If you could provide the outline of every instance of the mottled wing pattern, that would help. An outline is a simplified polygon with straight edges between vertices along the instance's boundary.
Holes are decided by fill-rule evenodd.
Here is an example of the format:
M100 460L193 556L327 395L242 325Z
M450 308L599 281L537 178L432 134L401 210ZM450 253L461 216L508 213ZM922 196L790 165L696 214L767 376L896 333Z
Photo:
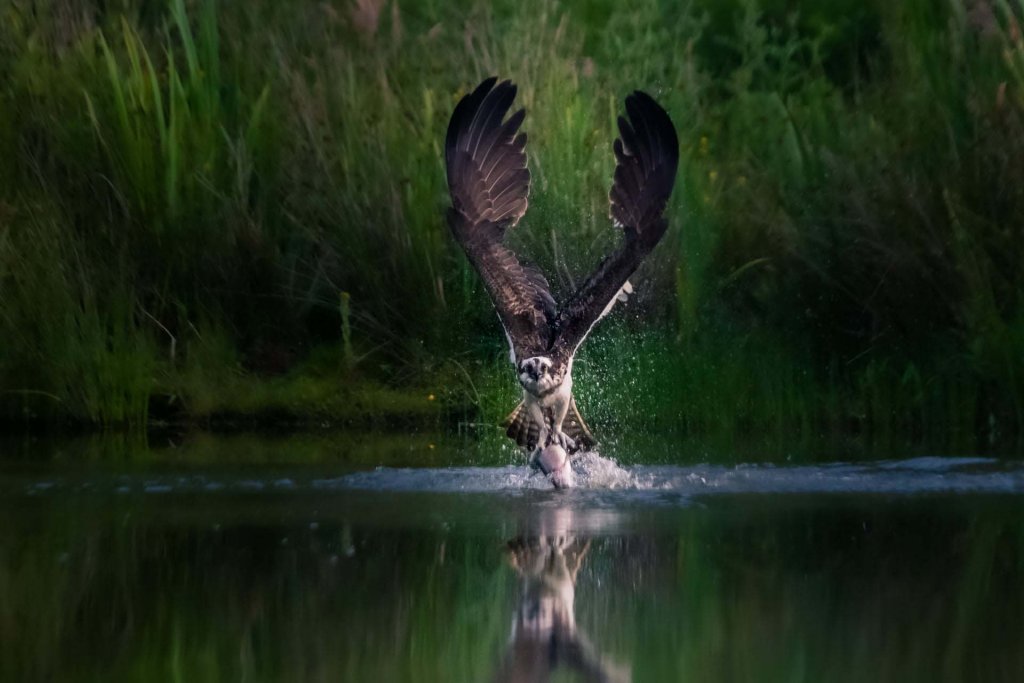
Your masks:
M533 450L537 445L539 439L540 425L532 420L529 415L524 403L520 402L514 410L506 417L501 426L506 429L506 435L520 446L528 450Z
M557 305L553 297L550 292L550 286L546 278L540 270L535 266L528 264L523 264L523 270L527 277L534 287L536 295L536 302L541 308L547 320L553 321L557 315Z
M602 261L594 272L560 310L557 319L556 353L563 358L570 358L596 322L608 312L618 297L628 291L628 278L662 238L667 228L663 214L674 185L678 163L678 137L669 115L647 94L636 91L626 99L627 118L619 116L618 123L620 138L614 142L613 149L617 163L610 195L610 215L616 225L623 230L624 240L618 250Z
M563 423L563 432L569 436L576 443L576 450L581 451L588 451L592 450L597 446L597 442L590 429L583 419L577 407L575 397L571 401L570 408Z
M452 202L447 218L453 234L482 278L517 357L533 355L549 346L554 315L554 304L543 276L538 272L521 264L514 253L503 244L505 231L517 223L527 209L530 180L525 150L526 133L517 133L526 112L521 109L505 119L516 95L516 87L508 81L496 84L496 78L488 78L457 104L448 127L445 150L448 181Z
M530 418L524 402L520 402L514 410L505 419L502 424L506 431L506 435L522 447L531 450L537 447L540 429L540 425L536 423ZM564 431L576 444L573 452L593 450L597 445L597 441L582 417L573 398L568 412L562 426ZM549 413L546 417L550 422L551 417Z

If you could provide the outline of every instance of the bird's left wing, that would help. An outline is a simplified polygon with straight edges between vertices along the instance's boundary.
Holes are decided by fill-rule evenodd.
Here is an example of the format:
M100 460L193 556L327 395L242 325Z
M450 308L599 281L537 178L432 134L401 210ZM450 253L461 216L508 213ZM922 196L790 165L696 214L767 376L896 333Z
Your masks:
M617 227L623 228L624 240L618 250L606 258L561 309L556 320L556 354L570 359L596 322L608 312L621 293L630 291L628 279L663 236L668 226L663 214L674 185L678 163L678 138L671 120L665 110L650 96L640 91L636 91L626 99L626 110L629 118L619 117L620 138L615 141L613 148L617 163L610 195L610 215Z
M489 78L459 102L454 111L447 132L445 151L448 181L452 202L447 219L455 237L482 278L508 337L515 356L521 357L548 348L555 307L546 281L537 269L524 266L503 242L506 230L517 223L527 209L530 178L525 150L526 133L517 133L524 118L525 110L519 110L503 122L516 94L516 88L509 80L496 84L496 78Z

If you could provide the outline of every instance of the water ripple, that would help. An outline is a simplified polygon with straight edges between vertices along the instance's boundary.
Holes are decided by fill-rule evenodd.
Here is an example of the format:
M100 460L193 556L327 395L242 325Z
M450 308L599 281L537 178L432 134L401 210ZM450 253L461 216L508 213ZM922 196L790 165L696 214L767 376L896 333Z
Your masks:
M930 457L869 463L841 463L807 466L741 465L729 467L712 465L678 466L639 466L622 467L613 461L594 454L585 454L573 463L577 473L577 488L588 490L662 491L692 496L721 494L822 493L863 493L914 494L943 492L1024 493L1024 467L1021 463L982 458L952 458ZM490 468L400 469L382 468L317 482L319 488L374 490L382 491L493 492L514 489L548 489L552 486L540 475L531 475L522 467Z
M792 466L749 464L726 466L700 464L691 466L621 465L612 460L590 452L574 458L577 490L623 495L635 492L647 494L646 499L668 501L726 494L877 494L908 495L936 493L1024 494L1024 462L992 459L928 457L877 462ZM205 474L171 475L116 475L104 477L42 477L26 480L0 480L0 490L38 497L69 493L162 496L170 494L262 494L342 493L349 491L448 493L495 493L521 495L553 488L546 478L524 466L497 467L411 468L379 468L335 477L297 473L254 476L251 470L243 476Z

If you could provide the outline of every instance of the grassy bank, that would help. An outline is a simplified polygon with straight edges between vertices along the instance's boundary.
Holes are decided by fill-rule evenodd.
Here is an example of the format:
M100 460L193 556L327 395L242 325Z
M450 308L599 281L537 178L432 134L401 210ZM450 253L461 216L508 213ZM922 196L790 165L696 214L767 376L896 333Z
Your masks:
M1024 44L1017 21L1022 5L985 2L734 2L545 2L535 9L511 2L216 3L207 1L85 3L9 2L0 12L0 411L4 419L142 426L151 414L204 422L224 416L366 422L387 414L448 425L496 422L516 400L497 325L477 278L447 235L441 139L454 102L487 74L516 79L527 117L534 184L530 210L513 239L549 273L558 295L566 296L616 238L605 219L615 117L627 92L644 87L668 107L679 129L683 157L667 237L637 279L639 295L585 347L577 383L586 416L616 437L639 429L788 434L855 431L990 440L1018 437L1024 424L1024 164Z

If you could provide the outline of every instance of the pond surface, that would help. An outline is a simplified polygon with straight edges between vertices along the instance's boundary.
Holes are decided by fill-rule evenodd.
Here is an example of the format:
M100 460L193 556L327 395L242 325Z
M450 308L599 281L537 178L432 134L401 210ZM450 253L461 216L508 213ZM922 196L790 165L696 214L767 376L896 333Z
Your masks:
M300 466L284 456L249 465L241 455L215 467L172 457L89 465L57 456L33 460L23 447L0 466L0 680L459 681L625 680L852 681L1020 680L1024 667L1024 465L1012 459L919 457L833 465L620 465L592 454L581 459L578 490L556 491L520 466L404 468L399 455L382 468L328 461ZM458 452L440 458L458 463Z

